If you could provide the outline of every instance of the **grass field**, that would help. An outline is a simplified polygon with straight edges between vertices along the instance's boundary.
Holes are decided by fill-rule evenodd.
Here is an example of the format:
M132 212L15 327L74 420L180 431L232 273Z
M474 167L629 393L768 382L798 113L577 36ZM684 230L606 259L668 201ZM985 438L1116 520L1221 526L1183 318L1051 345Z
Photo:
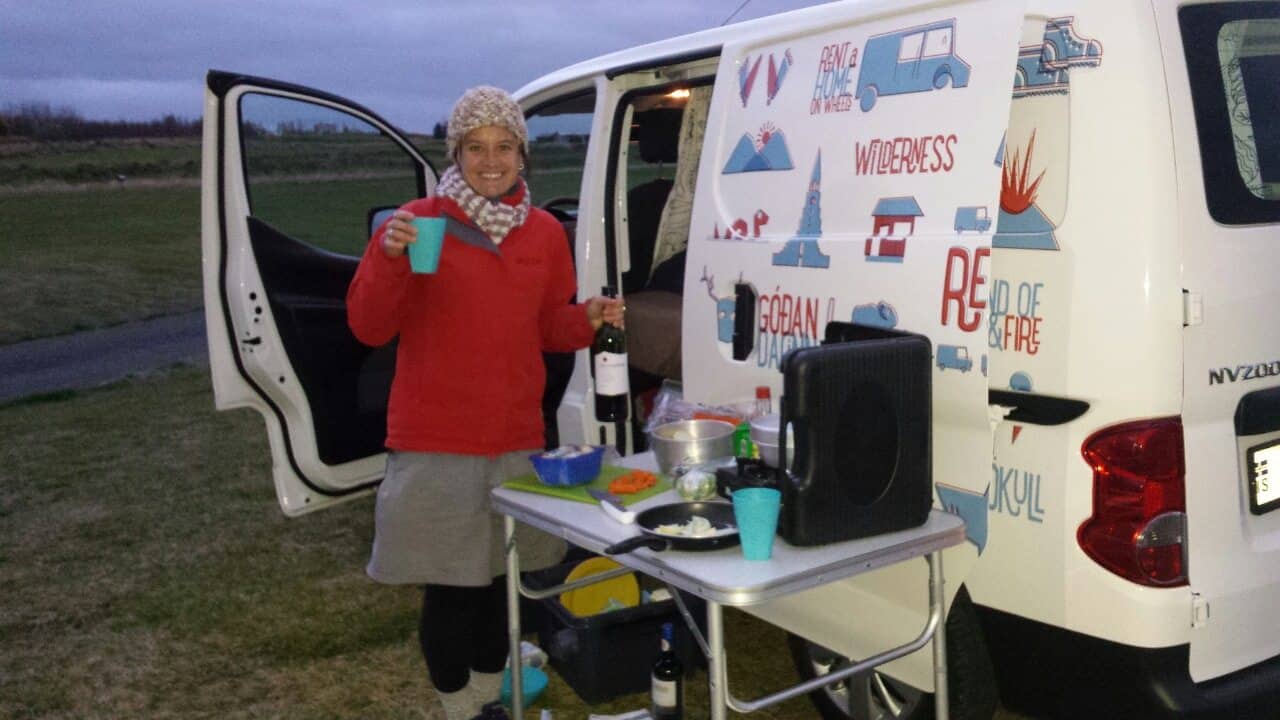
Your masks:
M417 590L376 585L362 573L372 532L370 498L290 521L279 512L270 482L270 462L261 420L248 410L214 414L206 370L181 367L107 388L0 407L0 436L5 437L0 484L0 652L0 718L442 718L423 670L416 643ZM732 610L726 614L735 688L779 689L794 678L781 632ZM540 707L555 707L557 718L579 720L591 712L619 712L647 705L643 692L588 709L554 673L548 693L525 717L537 718ZM751 717L800 720L813 716L807 700L797 699ZM705 673L688 679L689 718L706 717Z

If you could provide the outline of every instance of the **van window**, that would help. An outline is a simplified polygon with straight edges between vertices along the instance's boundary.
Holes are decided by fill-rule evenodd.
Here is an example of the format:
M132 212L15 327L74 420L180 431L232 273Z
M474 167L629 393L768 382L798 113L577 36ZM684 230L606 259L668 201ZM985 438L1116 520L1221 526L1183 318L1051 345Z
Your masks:
M1210 5L1181 8L1179 17L1183 32L1210 214L1219 222L1232 225L1280 221L1280 2Z
M405 148L364 119L324 105L272 95L249 93L239 103L246 186L253 215L293 238L331 252L353 256L361 256L368 241L368 212L375 207L397 206L423 193L420 166Z
M577 208L595 104L595 91L588 90L561 98L534 108L526 119L530 141L530 174L528 180L534 204L551 209L564 223L576 219Z

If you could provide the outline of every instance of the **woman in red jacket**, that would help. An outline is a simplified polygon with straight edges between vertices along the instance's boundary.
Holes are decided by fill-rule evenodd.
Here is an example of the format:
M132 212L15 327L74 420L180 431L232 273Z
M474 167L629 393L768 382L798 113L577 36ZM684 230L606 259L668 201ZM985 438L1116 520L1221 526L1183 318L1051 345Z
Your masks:
M489 490L510 477L532 472L528 455L542 449L544 434L540 404L546 376L541 351L571 351L587 346L603 321L622 325L621 301L596 296L581 304L569 303L576 291L575 273L562 225L548 213L532 206L522 173L528 158L527 131L521 109L505 91L485 85L466 91L452 110L446 142L452 163L441 178L434 196L406 203L371 239L348 292L348 323L358 339L375 347L398 337L397 364L388 407L387 470L377 496L373 550L366 572L377 582L425 585L419 635L424 658L449 720L472 719L483 704L498 697L507 650L502 522L489 508ZM446 230L438 268L434 274L412 274L405 248L416 240L414 216L445 217ZM530 569L549 566L563 557L564 542L520 525L521 566Z

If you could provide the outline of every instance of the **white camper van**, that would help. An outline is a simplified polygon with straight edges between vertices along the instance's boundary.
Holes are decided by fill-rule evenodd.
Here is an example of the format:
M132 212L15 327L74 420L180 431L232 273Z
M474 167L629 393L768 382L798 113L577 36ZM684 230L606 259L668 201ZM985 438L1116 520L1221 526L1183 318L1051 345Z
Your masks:
M932 346L932 472L935 503L964 517L968 542L947 553L951 709L957 717L990 717L996 702L1039 717L1280 717L1280 485L1268 476L1280 445L1280 2L1179 2L1160 0L849 0L667 40L565 68L518 91L531 131L535 198L566 224L583 294L613 283L627 295L632 373L632 429L596 422L586 356L548 356L548 442L637 443L654 389L679 379L686 400L715 406L747 399L759 384L782 394L780 366L788 351L820 343L828 321L850 322L925 334ZM321 92L249 76L211 71L206 94L203 181L204 288L213 382L219 408L254 407L267 420L276 489L286 514L306 513L370 490L379 481L393 348L363 348L346 329L344 297L363 245L389 208L432 191L437 174L410 141L367 108ZM911 638L921 625L925 566L907 563L751 610L790 632L799 671L812 676ZM927 653L918 653L813 696L822 718L927 717L934 691ZM376 155L379 172L347 173L355 154Z

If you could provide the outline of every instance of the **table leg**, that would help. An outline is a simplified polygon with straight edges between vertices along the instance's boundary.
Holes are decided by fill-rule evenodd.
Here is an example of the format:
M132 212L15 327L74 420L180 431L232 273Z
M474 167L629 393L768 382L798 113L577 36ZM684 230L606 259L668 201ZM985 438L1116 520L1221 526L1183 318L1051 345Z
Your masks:
M706 604L707 622L708 664L708 676L710 715L710 720L727 720L727 662L724 650L724 635L722 605L709 599Z
M939 623L935 631L932 643L933 649L933 661L935 680L935 720L945 720L949 719L949 692L946 650L946 612L942 555L941 550L928 554L929 573L930 605L937 608L940 614Z
M512 717L518 720L523 717L522 669L520 659L520 649L521 637L519 607L519 561L514 539L515 521L511 516L504 516L504 523L506 571L506 596L508 615L509 649L509 665L511 669L511 699Z

